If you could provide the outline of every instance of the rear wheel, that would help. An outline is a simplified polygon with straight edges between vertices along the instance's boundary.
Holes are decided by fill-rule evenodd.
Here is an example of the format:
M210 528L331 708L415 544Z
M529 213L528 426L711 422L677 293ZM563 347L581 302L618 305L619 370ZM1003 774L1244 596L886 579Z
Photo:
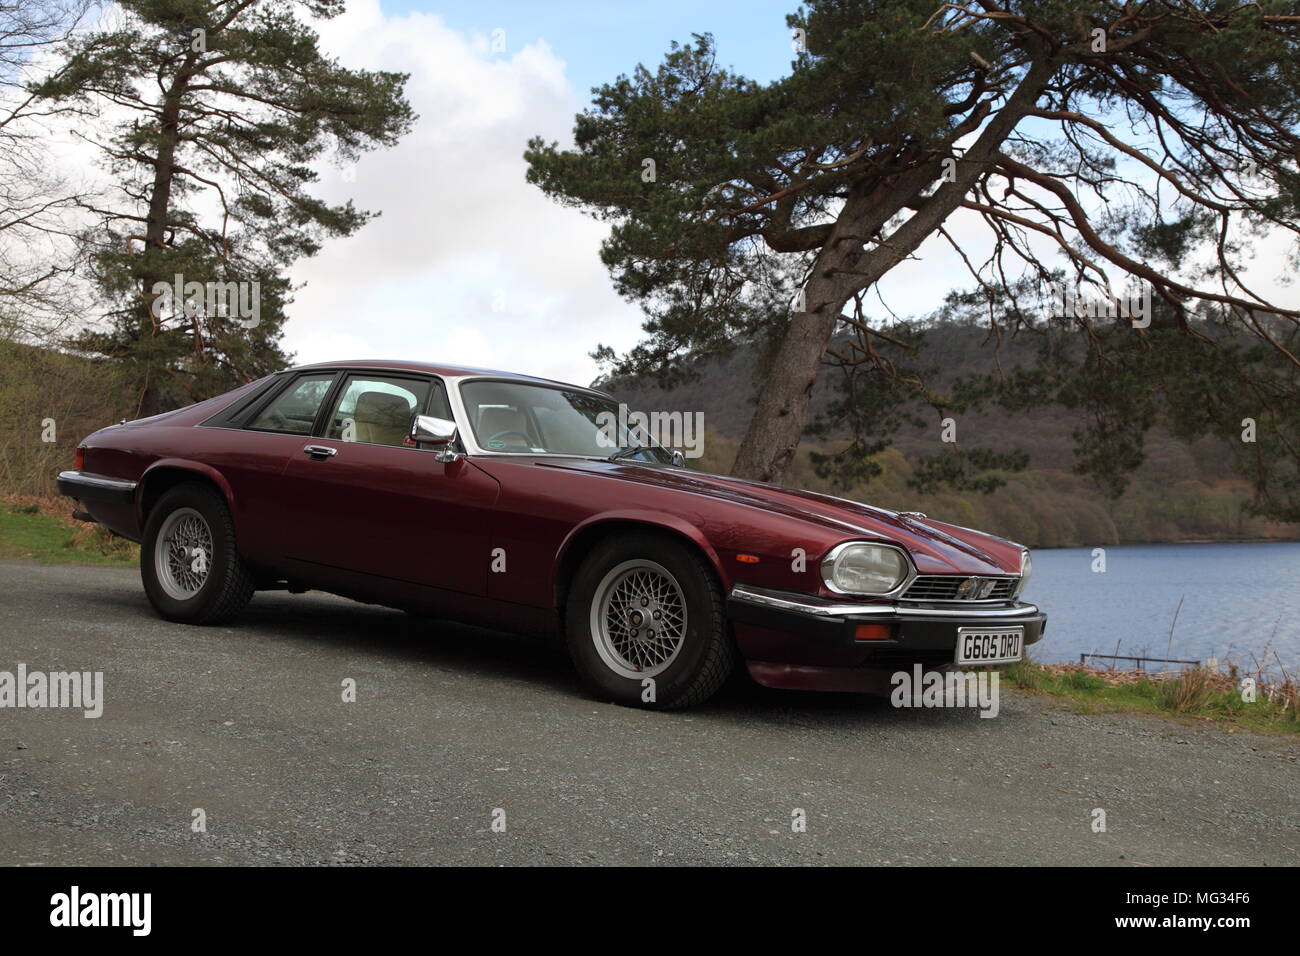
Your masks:
M144 589L155 610L165 619L192 624L219 624L231 620L246 606L254 591L254 578L237 553L233 522L223 497L208 485L187 483L168 490L149 513L141 550L141 572Z
M722 594L713 571L698 553L664 536L644 532L605 540L585 559L574 578L566 609L566 636L570 655L588 687L598 696L625 704L667 709L691 706L707 700L722 686L734 667L735 652L724 620Z

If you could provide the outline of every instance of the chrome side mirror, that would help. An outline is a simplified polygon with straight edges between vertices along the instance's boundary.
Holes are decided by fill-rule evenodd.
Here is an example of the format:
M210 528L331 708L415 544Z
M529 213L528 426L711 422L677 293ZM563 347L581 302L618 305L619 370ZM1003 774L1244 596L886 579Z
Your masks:
M671 455L671 462L674 467L685 467L685 457L682 451L674 448Z
M434 455L439 462L449 463L455 461L460 457L455 448L458 431L456 422L435 417L416 414L412 419L409 435L411 440L419 445L428 444L441 446Z

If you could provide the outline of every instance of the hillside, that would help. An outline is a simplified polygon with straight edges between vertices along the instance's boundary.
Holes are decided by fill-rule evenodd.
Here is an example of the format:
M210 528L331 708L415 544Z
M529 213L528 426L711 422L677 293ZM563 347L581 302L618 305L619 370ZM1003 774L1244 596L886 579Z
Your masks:
M133 404L119 374L109 362L90 360L54 350L14 342L0 337L0 494L47 497L55 495L54 481L58 471L71 467L77 442L87 434L131 414Z

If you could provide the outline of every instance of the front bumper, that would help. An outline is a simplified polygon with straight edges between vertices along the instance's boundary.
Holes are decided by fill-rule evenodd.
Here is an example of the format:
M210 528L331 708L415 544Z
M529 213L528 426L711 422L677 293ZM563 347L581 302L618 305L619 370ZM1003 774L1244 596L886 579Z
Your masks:
M990 604L876 604L834 601L806 594L736 585L727 598L726 609L740 649L755 680L771 686L817 689L876 690L891 672L919 665L926 668L952 667L955 659L959 627L1023 627L1025 646L1041 640L1046 626L1046 615L1033 605L1018 602ZM858 640L858 625L887 624L889 639Z

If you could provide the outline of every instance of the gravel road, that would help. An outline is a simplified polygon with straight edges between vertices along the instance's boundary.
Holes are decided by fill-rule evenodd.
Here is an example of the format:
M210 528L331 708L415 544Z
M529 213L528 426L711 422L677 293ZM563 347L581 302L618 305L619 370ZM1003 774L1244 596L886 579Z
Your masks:
M974 711L892 709L886 701L856 696L782 693L738 684L702 710L664 714L623 709L586 698L560 651L529 638L410 619L406 615L322 595L259 594L235 628L190 628L161 621L151 612L134 571L0 561L0 671L103 671L105 700L102 718L87 720L79 709L0 709L0 864L845 864L1294 865L1300 862L1300 746L1288 740L1146 717L1076 715L1004 689L1000 717L981 720ZM1106 811L1106 832L1092 831L1096 807ZM347 679L356 681L356 702L342 700ZM205 815L206 832L192 832L196 808ZM803 810L806 832L791 828L795 811Z

